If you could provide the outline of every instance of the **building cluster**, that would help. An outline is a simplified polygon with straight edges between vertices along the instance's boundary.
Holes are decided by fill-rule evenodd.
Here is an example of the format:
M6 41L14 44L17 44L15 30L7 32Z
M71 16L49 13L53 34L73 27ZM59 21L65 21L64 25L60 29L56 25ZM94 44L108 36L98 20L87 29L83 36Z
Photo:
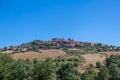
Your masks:
M35 40L32 42L20 45L21 46L13 46L5 47L1 49L0 50L2 52L8 53L17 52L23 52L30 51L34 51L34 48L39 47L37 48L44 49L49 49L64 48L75 48L77 46L83 46L87 45L92 46L98 45L98 43L92 43L86 42L74 41L74 39L70 39L70 38L66 40L63 38L54 38L49 41Z
M54 38L50 41L47 41L43 42L45 41L35 40L34 43L36 45L50 45L51 47L54 46L61 48L72 48L76 46L74 45L82 45L82 42L75 41L72 39L65 40L64 38L59 39L61 38Z

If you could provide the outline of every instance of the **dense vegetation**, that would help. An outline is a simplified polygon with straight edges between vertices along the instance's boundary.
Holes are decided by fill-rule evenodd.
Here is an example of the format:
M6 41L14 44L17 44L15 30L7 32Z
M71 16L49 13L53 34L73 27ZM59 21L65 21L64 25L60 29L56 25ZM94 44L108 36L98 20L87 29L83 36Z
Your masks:
M58 57L58 58L54 60L50 59L46 59L45 61L42 61L35 59L33 61L27 60L24 61L20 59L16 61L13 59L12 59L10 55L6 54L1 54L0 57L0 80L120 80L120 56L113 56L113 55L106 59L106 63L105 66L101 65L100 62L98 62L96 63L99 70L98 74L93 68L92 65L88 67L86 71L83 73L78 72L77 67L78 66L77 64L82 60L81 57L76 58L64 57Z

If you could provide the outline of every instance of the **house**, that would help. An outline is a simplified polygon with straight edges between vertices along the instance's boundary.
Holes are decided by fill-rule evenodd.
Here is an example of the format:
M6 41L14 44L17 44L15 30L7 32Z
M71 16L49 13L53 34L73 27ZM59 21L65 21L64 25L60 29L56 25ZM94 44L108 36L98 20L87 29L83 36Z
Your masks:
M32 42L35 44L38 45L44 44L44 42L40 40L36 40Z

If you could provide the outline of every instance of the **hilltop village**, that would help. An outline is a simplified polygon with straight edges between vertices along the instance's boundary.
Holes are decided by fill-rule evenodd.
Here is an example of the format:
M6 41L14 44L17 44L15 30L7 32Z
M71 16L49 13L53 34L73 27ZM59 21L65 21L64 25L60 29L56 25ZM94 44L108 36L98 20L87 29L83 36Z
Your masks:
M81 48L82 50L82 48L86 49L84 48L88 49L92 48L93 50L95 47L96 52L97 50L101 51L100 50L102 51L102 49L107 49L103 51L112 50L119 50L119 47L113 46L109 46L104 44L91 42L85 42L77 41L73 41L75 40L70 38L66 40L63 38L54 38L52 39L49 41L35 40L31 42L27 43L24 43L18 46L11 46L5 47L0 49L1 52L6 53L12 53L23 52L32 51L36 51L38 52L39 50L52 49L63 49L67 48L65 49Z

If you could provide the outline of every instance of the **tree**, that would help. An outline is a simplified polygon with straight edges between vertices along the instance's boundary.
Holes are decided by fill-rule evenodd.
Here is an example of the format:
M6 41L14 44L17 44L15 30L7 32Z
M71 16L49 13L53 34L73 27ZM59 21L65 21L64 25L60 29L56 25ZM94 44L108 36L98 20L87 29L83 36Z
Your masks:
M37 46L33 46L33 51L38 52L39 52L39 47Z
M12 71L13 77L13 79L21 80L26 79L28 79L30 75L31 76L33 74L34 66L32 62L30 61L24 61L20 59L17 61L16 61L15 65L13 67L14 70Z
M96 67L98 68L102 67L102 65L99 61L97 62L96 63Z
M58 73L58 78L61 80L76 80L74 79L79 80L80 80L80 73L76 71L78 70L74 69L74 64L68 63L64 65L58 70L57 75ZM75 79L75 77L76 77L76 78Z
M90 64L89 67L92 68L95 66L92 64Z
M83 80L96 80L97 76L96 72L94 70L90 68L88 68L84 74L83 72L82 79Z
M7 80L12 78L11 73L13 69L12 68L14 64L15 61L11 58L11 55L4 53L5 54L0 54L0 79L3 80Z
M35 69L37 76L39 80L56 80L57 79L56 72L56 68L51 61L50 62L48 58L45 62L38 63L34 66L36 66ZM38 64L39 64L39 65L38 66Z
M120 69L117 65L113 63L113 65L112 63L109 67L110 73L112 76L112 80L120 80Z
M80 77L80 76L70 73L65 77L65 80L81 80Z
M106 66L109 67L112 63L113 65L113 63L117 65L120 64L120 55L111 55L110 57L106 59Z
M100 72L98 74L98 80L108 80L112 77L111 76L108 69L106 67L102 67L100 70Z

